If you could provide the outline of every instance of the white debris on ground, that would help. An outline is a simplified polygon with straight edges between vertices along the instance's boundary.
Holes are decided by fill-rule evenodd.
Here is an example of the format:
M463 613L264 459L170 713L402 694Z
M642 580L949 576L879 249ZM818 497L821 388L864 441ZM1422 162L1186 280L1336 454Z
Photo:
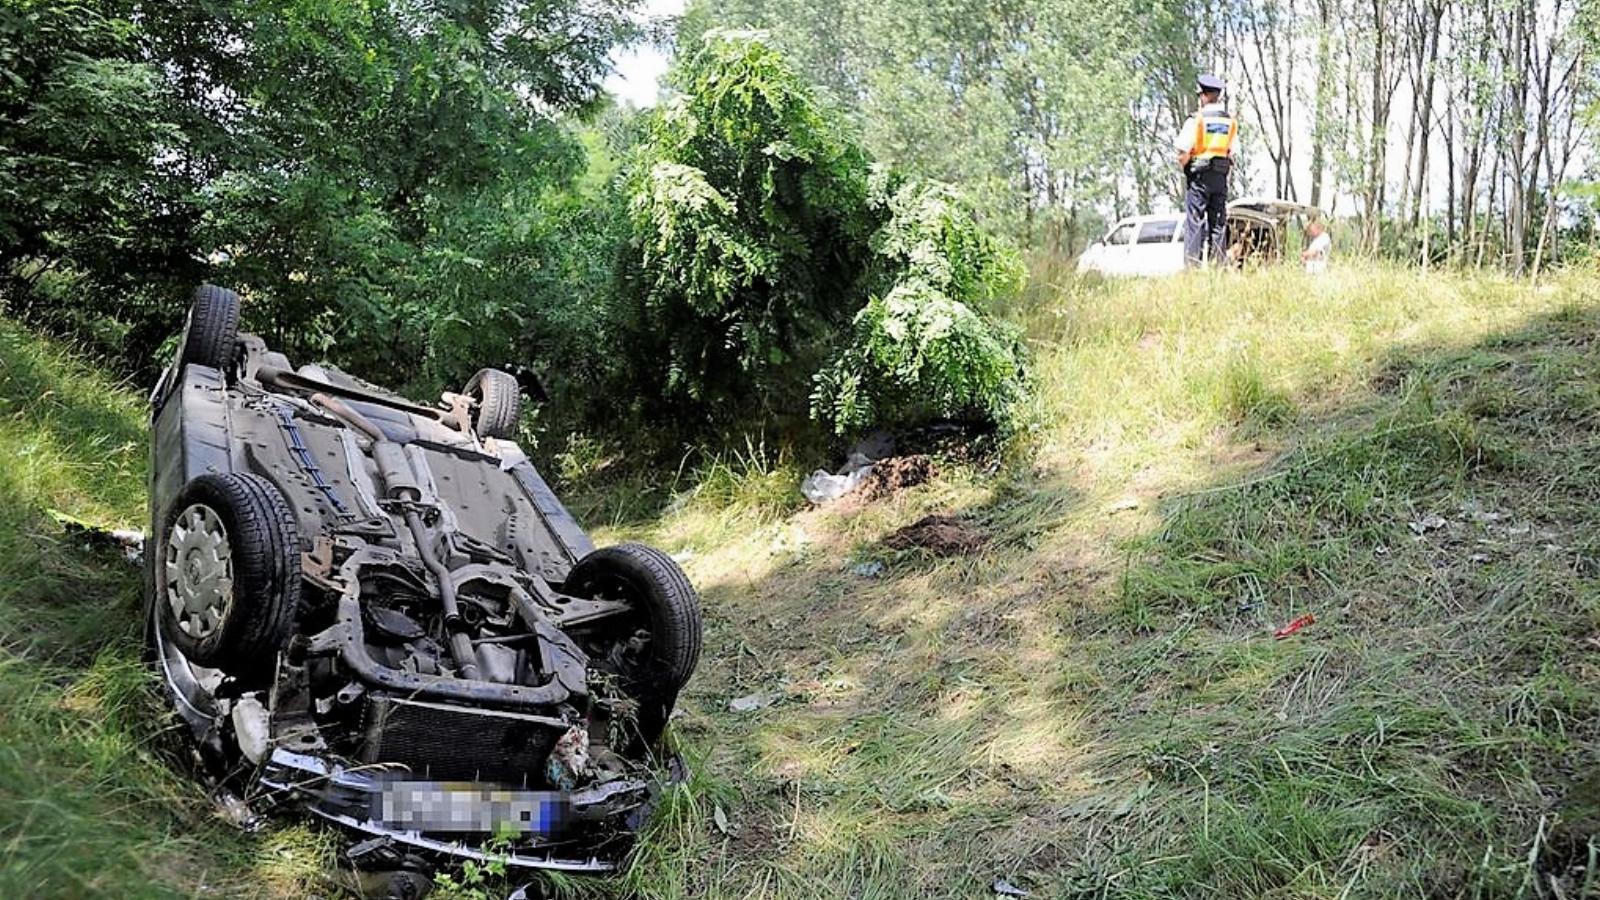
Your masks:
M1436 513L1431 513L1409 523L1409 527L1415 534L1420 536L1428 532L1444 528L1447 524L1446 520Z
M990 887L993 893L999 896L1012 897L1026 897L1030 896L1030 892L1022 888L1016 886L1005 879L1001 878L996 878Z
M128 562L137 564L142 562L146 538L143 532L130 529L111 529L75 517L61 511L52 509L47 512L70 535L85 537L90 545L95 543L115 545L120 548L124 557Z
M142 561L145 541L145 534L138 531L123 529L115 529L110 532L111 538L118 543L122 549L124 556L129 562L138 563Z
M892 456L895 450L895 441L893 436L883 431L877 431L867 436L851 448L844 465L834 473L819 469L802 480L801 492L810 503L820 505L832 502L857 489L872 473L875 463Z
M864 578L878 578L882 576L886 568L885 563L880 560L873 560L853 566L850 571L854 575Z
M730 712L739 713L753 712L771 705L784 697L781 691L773 691L751 694L735 698L730 701L728 707Z

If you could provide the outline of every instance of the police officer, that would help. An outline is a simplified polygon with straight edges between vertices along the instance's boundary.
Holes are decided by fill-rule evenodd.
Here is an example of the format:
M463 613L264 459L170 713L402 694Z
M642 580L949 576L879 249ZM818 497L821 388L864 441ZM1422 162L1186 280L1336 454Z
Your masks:
M1209 257L1215 266L1224 259L1229 174L1232 166L1238 124L1221 101L1225 83L1215 75L1205 74L1198 77L1199 110L1186 121L1175 142L1179 163L1186 177L1185 265L1191 268L1200 266L1209 246Z

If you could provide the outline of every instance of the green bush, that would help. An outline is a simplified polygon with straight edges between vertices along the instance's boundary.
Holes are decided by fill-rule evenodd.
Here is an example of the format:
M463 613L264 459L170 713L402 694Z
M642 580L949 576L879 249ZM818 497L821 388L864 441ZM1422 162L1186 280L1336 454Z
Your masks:
M952 417L1011 427L1026 393L1021 347L1014 333L984 314L986 302L1021 288L1022 269L1014 251L984 231L952 187L916 179L872 162L844 122L758 33L713 30L669 77L682 94L650 114L623 181L633 233L628 263L638 275L633 320L638 328L636 385L660 384L666 407L705 416L762 405L780 418L804 410L836 433Z
M12 313L88 344L146 378L181 321L190 289L205 279L240 291L245 325L297 360L324 358L356 374L421 395L457 385L480 365L528 367L545 378L559 423L619 435L641 421L696 442L763 418L778 434L816 430L809 417L838 432L945 416L1008 424L1024 389L1018 341L984 312L986 303L1019 287L1016 255L984 233L953 190L875 165L844 121L759 34L713 31L670 74L678 96L644 115L607 110L596 99L606 52L632 29L623 6L593 8L568 0L540 6L497 0L473 13L405 0L345 5L174 4L150 6L134 18L115 1L0 8L0 123L15 123L0 170L0 299ZM564 15L559 46L539 43L545 7Z

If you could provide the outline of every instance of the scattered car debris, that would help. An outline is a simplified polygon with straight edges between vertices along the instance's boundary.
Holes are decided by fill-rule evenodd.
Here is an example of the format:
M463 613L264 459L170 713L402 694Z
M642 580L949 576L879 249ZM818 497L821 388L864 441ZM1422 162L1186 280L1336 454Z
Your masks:
M257 833L265 823L265 818L250 808L238 795L227 789L219 789L213 793L211 797L215 810L220 817L234 827L248 834Z
M833 473L820 469L805 478L801 484L801 492L814 506L830 503L858 489L871 474L877 461L892 456L894 451L894 438L887 433L880 431L868 435L851 448L842 467Z
M1026 897L1030 896L1030 891L1016 886L1004 878L996 878L991 886L993 893L998 896L1013 897Z
M613 869L650 816L661 786L678 771L659 745L679 692L697 665L702 639L698 596L671 556L636 543L597 549L514 441L522 392L513 374L486 368L436 405L418 404L327 366L291 364L256 336L238 333L239 297L206 285L196 292L182 340L150 397L153 446L144 619L148 654L210 786L267 811L306 811L369 838L346 854L382 891L400 876L424 878L441 857L503 860L507 866L593 873ZM255 812L243 803L227 804L229 818L248 823Z
M815 505L821 505L835 501L858 488L872 471L869 464L852 470L848 469L838 474L829 473L825 470L817 470L802 480L801 491L807 500Z
M881 577L886 569L885 563L879 560L873 560L853 566L850 573L859 577L873 579Z
M975 552L987 542L988 535L974 528L958 517L946 514L933 514L923 518L890 534L883 542L886 547L896 550L922 550L937 556L959 555Z
M1275 631L1273 635L1275 639L1284 639L1315 623L1315 614L1307 613L1295 619L1281 628Z
M86 539L89 543L119 548L128 561L137 563L141 560L144 549L145 537L143 532L127 529L110 529L72 516L66 513L52 509L48 513L69 535Z
M882 431L872 433L852 447L843 466L834 473L818 469L801 482L801 492L814 506L831 503L849 495L856 495L864 502L874 502L903 489L924 483L934 476L935 466L931 457L925 454L895 455L896 441L892 435Z
M1420 536L1429 532L1445 528L1448 524L1445 518L1435 513L1431 513L1409 523L1409 527L1415 534Z
M780 691L770 691L751 694L738 697L731 700L728 707L731 712L738 713L744 713L756 711L769 706L783 698L784 694Z

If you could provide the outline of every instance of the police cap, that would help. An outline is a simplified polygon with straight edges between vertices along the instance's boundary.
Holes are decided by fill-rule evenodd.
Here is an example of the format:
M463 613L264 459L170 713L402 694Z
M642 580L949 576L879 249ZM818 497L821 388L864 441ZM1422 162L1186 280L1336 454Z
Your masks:
M1225 85L1222 79L1212 74L1200 74L1197 80L1197 84L1199 92L1221 92L1225 89Z

